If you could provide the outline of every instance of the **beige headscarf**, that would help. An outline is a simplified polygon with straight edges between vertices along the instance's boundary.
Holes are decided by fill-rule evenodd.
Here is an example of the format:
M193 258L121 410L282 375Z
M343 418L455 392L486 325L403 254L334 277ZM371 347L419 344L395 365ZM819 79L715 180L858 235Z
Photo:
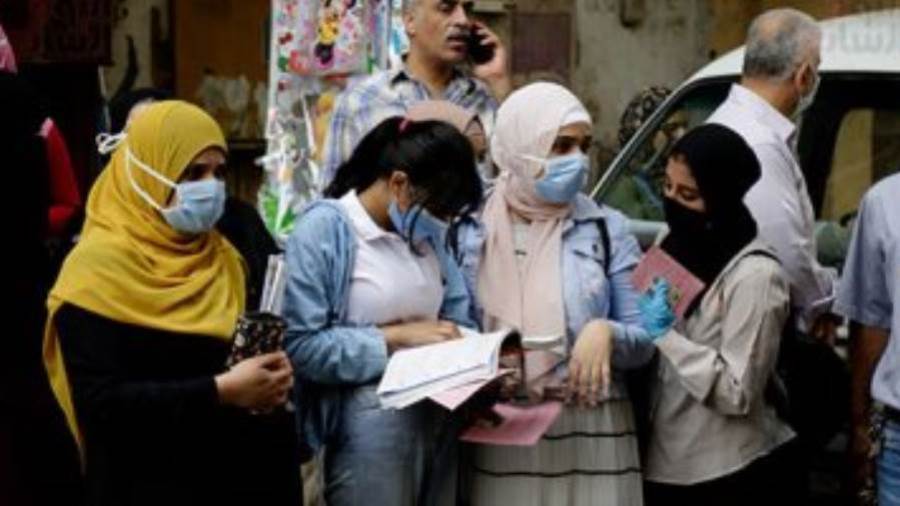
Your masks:
M465 134L471 123L477 119L477 114L461 107L448 101L438 100L427 100L415 104L408 109L406 117L413 121L424 121L433 120L446 122L457 128L459 132Z
M544 336L567 335L561 276L561 247L564 222L571 211L571 204L552 204L539 198L534 188L543 164L535 159L548 159L554 141L561 127L591 119L582 103L564 87L549 83L536 83L520 89L510 95L498 110L491 145L492 156L501 173L493 193L485 204L483 219L486 230L485 250L478 278L478 294L485 313L485 323L494 328L511 327L518 329L525 335ZM531 221L527 244L528 254L521 278L517 265L513 235L511 211ZM533 360L528 375L534 377L540 374L538 361ZM543 368L556 365L546 362Z

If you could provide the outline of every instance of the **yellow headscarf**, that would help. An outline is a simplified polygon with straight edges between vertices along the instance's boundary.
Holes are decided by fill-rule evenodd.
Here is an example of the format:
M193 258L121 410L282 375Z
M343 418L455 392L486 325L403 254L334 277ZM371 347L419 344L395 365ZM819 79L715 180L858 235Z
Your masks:
M86 220L80 241L67 258L48 300L48 318L44 333L43 355L51 386L80 449L82 443L54 320L56 312L63 304L68 303L119 322L175 333L206 335L229 340L244 303L244 275L242 261L236 250L216 231L198 235L187 235L177 232L166 223L157 210L140 197L131 184L127 163L126 148L137 158L173 182L178 181L191 160L207 148L214 147L226 150L225 140L217 123L198 107L179 101L164 101L149 106L129 125L126 139L118 148L91 191L87 205ZM131 163L133 181L164 208L173 190Z

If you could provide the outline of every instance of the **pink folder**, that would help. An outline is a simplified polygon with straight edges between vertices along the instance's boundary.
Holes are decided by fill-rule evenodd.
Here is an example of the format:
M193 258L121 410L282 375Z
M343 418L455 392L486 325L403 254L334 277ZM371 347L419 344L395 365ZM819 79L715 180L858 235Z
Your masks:
M560 414L563 406L562 402L545 402L534 406L519 406L508 404L497 404L494 409L503 419L502 423L495 427L487 427L473 426L464 432L460 438L462 441L481 444L505 446L534 446L553 424Z
M670 285L670 299L674 312L680 320L684 315L691 303L704 288L704 283L659 247L653 246L645 255L636 268L632 276L632 281L638 292L644 293L651 288L656 279L662 278L668 281Z

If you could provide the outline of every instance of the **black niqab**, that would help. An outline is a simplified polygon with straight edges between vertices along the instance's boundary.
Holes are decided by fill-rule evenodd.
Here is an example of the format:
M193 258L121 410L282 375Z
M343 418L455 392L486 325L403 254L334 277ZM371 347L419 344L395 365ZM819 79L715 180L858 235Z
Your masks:
M702 213L691 210L672 200L666 199L666 214L670 230L661 247L709 287L731 260L757 236L757 225L744 202L744 196L760 177L760 165L754 152L738 134L726 127L715 124L706 124L692 130L679 140L673 148L670 156L680 157L696 180L699 192L705 203L706 210Z

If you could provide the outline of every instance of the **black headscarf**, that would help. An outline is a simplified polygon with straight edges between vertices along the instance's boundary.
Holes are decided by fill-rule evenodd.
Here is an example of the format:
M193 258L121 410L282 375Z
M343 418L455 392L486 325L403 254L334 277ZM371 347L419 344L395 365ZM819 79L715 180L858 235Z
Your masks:
M737 133L721 125L706 124L692 130L679 140L672 149L670 156L682 159L696 180L699 192L705 203L706 211L702 213L687 208L667 198L665 202L667 221L671 231L662 244L662 248L705 283L708 288L731 260L757 236L757 225L743 201L746 193L760 178L760 164L754 152Z

